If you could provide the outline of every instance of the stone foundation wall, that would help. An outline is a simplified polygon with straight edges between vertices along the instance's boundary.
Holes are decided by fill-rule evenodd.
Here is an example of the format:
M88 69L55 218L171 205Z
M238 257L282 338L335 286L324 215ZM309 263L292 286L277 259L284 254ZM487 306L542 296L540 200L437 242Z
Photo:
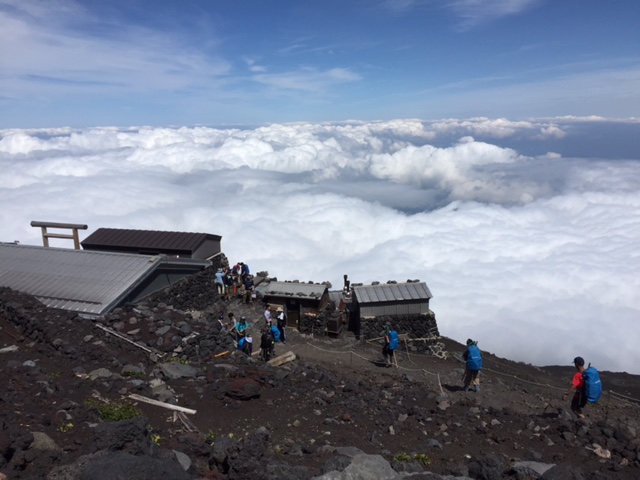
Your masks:
M360 318L361 326L360 336L366 340L376 338L380 338L384 336L385 326L389 325L392 330L396 330L400 335L404 334L408 334L406 347L402 341L400 349L408 348L411 353L419 353L435 355L440 355L444 348L443 344L439 343L440 336L436 321L435 314L431 312L427 315L382 316L373 318Z
M316 314L311 312L307 313L303 312L299 321L299 326L298 326L300 333L307 334L325 334L329 320L336 314L334 302L330 302L325 307Z
M440 342L440 336L434 312L423 315L386 316L364 319L360 318L361 328L359 337L364 340L384 337L385 326L389 325L400 334L408 334L407 342L402 341L400 346L402 350L408 349L410 353L417 353L440 356L444 356L445 352L444 344ZM322 335L326 334L328 322L334 318L341 318L341 313L335 310L335 306L331 303L317 314L313 313L303 313L298 326L300 333ZM347 325L343 325L340 336L349 335L355 335L347 330ZM380 340L381 347L384 341Z

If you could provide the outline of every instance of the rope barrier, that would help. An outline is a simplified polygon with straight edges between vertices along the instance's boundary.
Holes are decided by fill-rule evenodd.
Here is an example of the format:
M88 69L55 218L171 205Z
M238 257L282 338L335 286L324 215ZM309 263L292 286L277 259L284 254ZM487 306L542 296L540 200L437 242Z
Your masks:
M484 366L483 371L488 371L498 375L509 377L521 382L536 386L548 388L561 391L566 389L566 387L558 387L554 385L535 382L527 380L512 374L505 373L485 367ZM369 358L367 358L351 350L347 351L327 350L307 342L306 343L307 345L315 349L331 354L348 353L368 362L374 362ZM396 362L396 369L411 372L422 372L426 375L431 375L436 376L440 390L444 393L443 391L439 373L431 372L423 368L412 369L397 365ZM618 400L622 401L624 400L638 403L634 406L640 407L640 400L635 398L623 395L608 389L609 399L613 396ZM414 364L416 363L411 360L407 350L407 356L410 362ZM373 344L366 339L365 343ZM462 362L462 360L456 356L457 359Z
M637 402L639 404L636 406L640 406L640 400L630 397L623 395L611 390L607 391L612 395L613 395L620 398L618 399L622 399L633 402Z
M567 390L563 387L557 387L553 385L548 384L544 384L530 381L524 379L516 376L516 375L504 373L484 367L483 367L482 371L489 371L496 374L510 377L522 382L538 386L547 387L558 390Z

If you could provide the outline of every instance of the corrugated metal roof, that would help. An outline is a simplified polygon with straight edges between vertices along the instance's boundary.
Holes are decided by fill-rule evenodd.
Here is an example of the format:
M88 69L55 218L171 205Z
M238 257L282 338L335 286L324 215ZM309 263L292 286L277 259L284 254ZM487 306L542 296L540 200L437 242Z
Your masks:
M94 315L98 315L106 312L161 264L161 257L118 253L89 251L8 244L0 244L0 285L32 295L49 307L69 310Z
M264 283L256 287L256 290L266 296L293 297L291 296L321 299L320 298L328 287L323 284L316 284L289 282L270 282L268 283Z
M210 240L219 241L222 237L217 235L202 233L122 229L104 228L99 228L80 243L86 249L91 249L95 247L103 247L107 246L112 247L134 249L141 249L163 251L187 251L192 252L202 245L205 240Z
M433 297L425 282L413 282L411 283L385 284L377 285L355 286L351 287L359 303L372 303L385 302L402 301L422 299L427 300Z

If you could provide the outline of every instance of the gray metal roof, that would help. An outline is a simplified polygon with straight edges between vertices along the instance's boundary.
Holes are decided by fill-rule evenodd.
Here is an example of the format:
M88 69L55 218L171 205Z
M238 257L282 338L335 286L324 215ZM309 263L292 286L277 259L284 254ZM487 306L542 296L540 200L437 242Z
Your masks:
M114 250L137 249L154 250L160 252L192 252L198 248L207 240L220 241L222 237L217 235L202 233L122 229L108 228L99 228L80 243L87 251L103 247L110 247Z
M256 291L268 296L285 297L290 297L311 298L320 299L327 289L327 286L323 284L316 284L289 282L265 282L256 287Z
M359 303L367 303L390 302L424 299L425 301L433 297L425 282L413 282L411 283L385 284L377 285L355 286L352 287L355 297Z
M70 310L91 315L99 315L109 310L163 262L160 257L154 256L90 251L9 244L0 244L0 285L32 295L48 307Z

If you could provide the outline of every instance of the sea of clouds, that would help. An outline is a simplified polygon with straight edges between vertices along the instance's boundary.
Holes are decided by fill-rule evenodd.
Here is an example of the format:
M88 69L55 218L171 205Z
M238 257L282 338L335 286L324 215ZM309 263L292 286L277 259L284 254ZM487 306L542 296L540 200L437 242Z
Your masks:
M640 124L636 121L575 118L528 121L476 119L463 120L275 124L248 128L172 127L0 130L0 241L41 245L40 230L29 225L32 220L88 224L82 238L101 227L200 232L222 235L222 248L231 262L246 261L254 271L266 271L280 280L329 281L340 290L344 273L353 282L425 280L434 296L431 302L442 335L464 342L469 337L478 340L480 347L501 356L537 365L568 364L578 354L601 369L640 374L638 347L640 340L640 159L619 139L607 156L568 156L599 132L624 129L629 144L637 142ZM55 246L72 247L60 240Z

